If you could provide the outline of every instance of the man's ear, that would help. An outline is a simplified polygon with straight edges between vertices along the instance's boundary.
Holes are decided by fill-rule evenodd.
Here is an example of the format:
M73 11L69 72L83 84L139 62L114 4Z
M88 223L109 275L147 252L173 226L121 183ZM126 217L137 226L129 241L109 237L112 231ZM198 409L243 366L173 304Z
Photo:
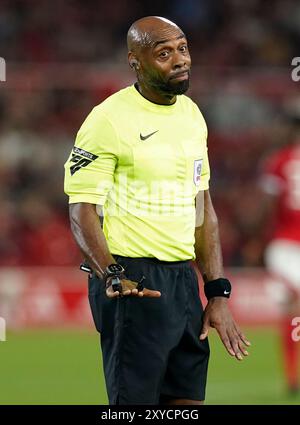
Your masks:
M133 52L129 52L128 54L128 58L129 64L131 68L136 70L139 69L139 62L136 57L134 53Z
M130 63L131 68L135 69L139 69L138 61L136 60L132 60Z

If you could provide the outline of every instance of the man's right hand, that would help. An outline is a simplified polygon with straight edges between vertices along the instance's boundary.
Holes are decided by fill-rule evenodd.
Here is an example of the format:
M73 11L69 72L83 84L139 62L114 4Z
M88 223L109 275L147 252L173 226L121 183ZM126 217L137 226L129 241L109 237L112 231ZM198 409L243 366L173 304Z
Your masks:
M106 290L106 295L110 298L115 298L120 296L127 296L148 297L157 297L157 298L161 296L161 293L158 291L152 290L145 288L139 291L137 290L138 283L130 280L128 279L121 279L120 282L122 286L122 294L120 294L120 291L114 291L112 287L112 285L109 285Z

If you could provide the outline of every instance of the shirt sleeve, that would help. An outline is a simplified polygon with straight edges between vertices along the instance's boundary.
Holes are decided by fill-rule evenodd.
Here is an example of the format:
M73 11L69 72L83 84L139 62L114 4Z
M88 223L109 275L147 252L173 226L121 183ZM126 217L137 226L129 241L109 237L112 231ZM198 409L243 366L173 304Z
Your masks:
M69 157L65 164L65 177L64 188L65 192L69 197L69 203L85 202L90 203L104 205L108 194L114 183L114 171L117 163L119 142L117 133L106 115L96 107L92 111L88 116L77 133L75 144Z

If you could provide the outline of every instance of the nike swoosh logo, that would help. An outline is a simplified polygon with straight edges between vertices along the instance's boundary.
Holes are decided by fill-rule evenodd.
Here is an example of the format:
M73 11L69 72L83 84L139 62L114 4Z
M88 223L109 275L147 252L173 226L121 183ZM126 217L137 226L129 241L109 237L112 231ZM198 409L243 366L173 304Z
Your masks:
M157 130L145 136L143 136L140 132L140 139L144 141L145 140L147 139L159 131L160 130Z
M230 291L228 291L224 290L224 295L226 295L230 294Z

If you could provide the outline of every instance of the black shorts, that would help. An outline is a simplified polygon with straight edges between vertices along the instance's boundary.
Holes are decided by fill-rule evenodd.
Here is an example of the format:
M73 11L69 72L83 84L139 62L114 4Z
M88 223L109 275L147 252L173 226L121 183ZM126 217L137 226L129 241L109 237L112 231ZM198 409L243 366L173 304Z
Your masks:
M147 279L143 282L145 287L161 291L161 298L147 298L125 297L114 299L107 298L103 282L95 277L89 279L89 300L95 324L101 336L101 344L106 384L110 404L159 404L161 398L167 397L197 400L204 400L209 356L208 340L200 341L199 336L201 332L203 310L199 296L197 276L189 261L175 262L163 262L150 258L130 258L115 256L117 262L125 268L127 277L137 282L144 275Z

